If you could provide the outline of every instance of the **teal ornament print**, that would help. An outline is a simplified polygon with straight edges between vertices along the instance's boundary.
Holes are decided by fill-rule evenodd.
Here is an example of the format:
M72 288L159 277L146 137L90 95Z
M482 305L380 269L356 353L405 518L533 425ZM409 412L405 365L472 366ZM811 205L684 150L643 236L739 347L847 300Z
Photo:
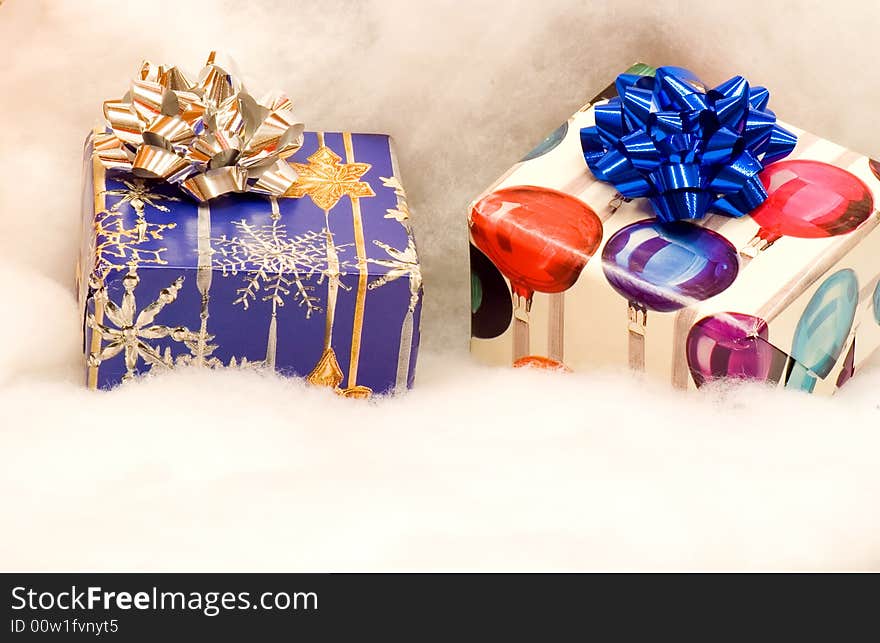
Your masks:
M818 379L827 377L840 357L853 325L857 308L859 287L855 272L850 269L843 269L829 276L818 288L808 303L797 324L794 335L791 356L795 361L785 387L812 392Z

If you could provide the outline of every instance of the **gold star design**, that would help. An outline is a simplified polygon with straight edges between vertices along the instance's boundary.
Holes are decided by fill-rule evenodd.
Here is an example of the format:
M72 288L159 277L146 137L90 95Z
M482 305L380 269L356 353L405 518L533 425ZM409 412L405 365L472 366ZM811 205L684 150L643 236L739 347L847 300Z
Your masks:
M374 192L370 185L360 179L372 166L367 163L341 163L342 158L325 146L321 146L315 153L308 157L308 164L291 163L299 178L285 194L286 197L298 198L306 195L310 196L315 205L324 210L331 210L344 195L354 198L375 196Z

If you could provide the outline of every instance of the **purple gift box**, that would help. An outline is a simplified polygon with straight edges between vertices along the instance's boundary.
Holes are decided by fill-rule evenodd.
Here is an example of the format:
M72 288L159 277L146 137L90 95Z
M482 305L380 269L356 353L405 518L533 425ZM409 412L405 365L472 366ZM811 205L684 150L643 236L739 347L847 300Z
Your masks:
M78 274L87 383L90 388L109 388L134 376L187 364L209 367L266 367L329 387L346 396L361 397L402 390L412 385L418 347L422 289L420 270L405 197L390 139L386 135L306 132L302 147L287 160L298 173L297 183L280 198L238 192L199 203L171 185L105 169L93 154L91 135L86 144L84 171L84 238Z

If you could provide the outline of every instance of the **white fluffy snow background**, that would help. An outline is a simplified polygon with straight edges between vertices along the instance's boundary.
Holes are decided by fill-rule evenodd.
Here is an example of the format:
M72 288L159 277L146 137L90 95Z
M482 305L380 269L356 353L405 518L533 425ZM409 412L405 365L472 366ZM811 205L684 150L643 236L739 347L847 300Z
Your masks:
M512 570L523 569L880 569L880 368L862 374L831 400L746 386L684 394L619 373L573 375L485 369L467 357L468 309L465 208L469 200L633 60L689 66L714 83L738 72L774 90L771 106L787 120L866 153L880 155L880 88L874 58L880 8L875 2L676 2L474 1L69 1L7 0L0 6L0 403L0 569ZM283 88L294 97L309 128L389 132L395 136L423 259L427 294L417 389L404 397L367 403L341 399L293 381L253 373L184 371L131 384L108 394L83 389L77 313L72 288L79 227L80 146L104 99L119 96L142 57L197 69L213 47L233 54L253 89Z

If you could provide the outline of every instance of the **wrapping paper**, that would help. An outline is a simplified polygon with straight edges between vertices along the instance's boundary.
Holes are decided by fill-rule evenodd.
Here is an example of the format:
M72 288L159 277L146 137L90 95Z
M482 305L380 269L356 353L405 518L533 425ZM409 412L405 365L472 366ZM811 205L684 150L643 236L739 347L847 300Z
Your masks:
M288 161L300 179L284 197L232 193L200 204L169 184L107 173L92 153L92 137L87 141L84 168L84 242L78 271L87 384L92 388L108 388L132 377L185 364L205 367L272 368L353 397L403 390L412 384L418 347L422 291L421 274L406 201L389 136L306 131L302 147Z
M725 376L759 379L772 385L811 392L834 393L880 346L880 313L875 309L880 271L880 173L870 159L784 122L779 124L798 135L798 145L789 157L769 165L761 174L769 199L740 220L716 215L694 222L660 225L645 199L628 199L594 177L584 163L578 132L594 124L594 107L617 94L613 84L551 134L473 202L469 215L472 267L472 354L492 364L548 366L578 370L621 366L647 372L680 388L695 388ZM627 73L651 74L654 69L639 63Z

